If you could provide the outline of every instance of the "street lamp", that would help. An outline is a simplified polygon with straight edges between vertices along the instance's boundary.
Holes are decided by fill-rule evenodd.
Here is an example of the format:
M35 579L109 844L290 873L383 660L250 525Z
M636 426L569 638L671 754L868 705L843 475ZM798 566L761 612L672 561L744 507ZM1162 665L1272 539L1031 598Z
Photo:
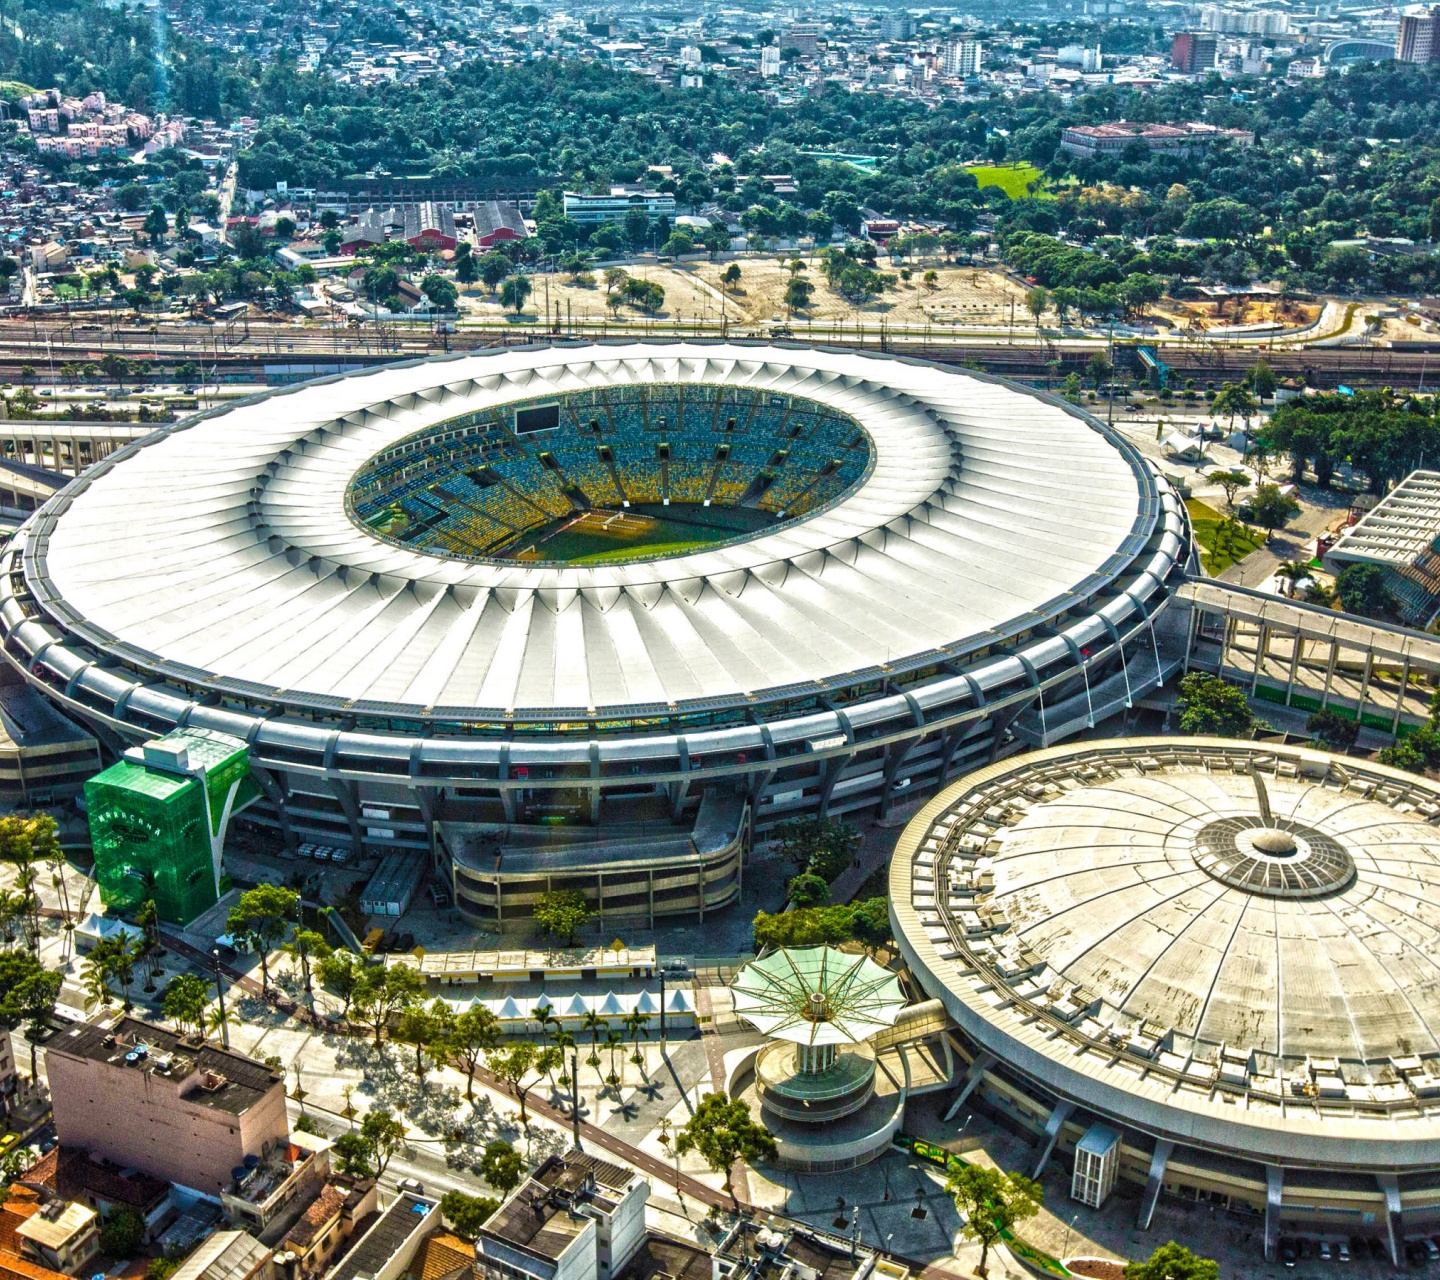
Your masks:
M222 1041L224 1048L229 1049L230 1045L228 1026L228 1020L225 1008L223 978L219 949L212 949L212 955L214 966L216 987L222 1034Z

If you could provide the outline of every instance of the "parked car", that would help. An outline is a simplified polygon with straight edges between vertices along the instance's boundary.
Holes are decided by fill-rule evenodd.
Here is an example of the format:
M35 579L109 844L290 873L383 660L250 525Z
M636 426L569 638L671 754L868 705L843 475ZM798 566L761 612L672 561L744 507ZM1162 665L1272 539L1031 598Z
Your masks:
M1440 1247L1434 1239L1427 1239L1422 1242L1424 1247L1427 1260L1432 1262L1440 1259Z
M1351 1261L1351 1252L1348 1243L1342 1240L1338 1244L1336 1248L1336 1253L1339 1261L1343 1263L1347 1263Z
M1319 1244L1319 1259L1326 1261L1332 1260L1333 1255L1332 1248L1328 1241L1322 1240Z

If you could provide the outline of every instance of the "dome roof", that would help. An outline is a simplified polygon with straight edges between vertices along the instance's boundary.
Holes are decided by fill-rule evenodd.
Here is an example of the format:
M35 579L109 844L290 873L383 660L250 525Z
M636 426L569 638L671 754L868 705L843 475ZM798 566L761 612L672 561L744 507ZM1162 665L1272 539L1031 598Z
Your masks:
M1044 1089L1118 1122L1180 1142L1282 1163L1399 1168L1440 1164L1440 785L1380 765L1270 744L1170 737L1096 742L1041 751L979 771L941 793L906 827L890 869L891 912L900 946L923 988L942 1002L974 1043Z
M1148 1022L1201 1051L1230 1046L1297 1063L1308 1057L1369 1062L1440 1050L1440 835L1419 813L1305 779L1204 772L1203 768L1141 774L1129 769L1106 781L1038 801L1011 827L989 865L995 879L990 908L1008 921L1010 935L1040 956L1063 984L1081 987L1098 1002L1100 1021Z

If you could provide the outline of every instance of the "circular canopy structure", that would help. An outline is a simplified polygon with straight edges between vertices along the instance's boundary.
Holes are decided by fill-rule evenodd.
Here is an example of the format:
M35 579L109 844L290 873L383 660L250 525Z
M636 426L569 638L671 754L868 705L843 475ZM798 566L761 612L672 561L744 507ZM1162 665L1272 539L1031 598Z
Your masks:
M906 1001L897 976L864 955L854 956L826 946L780 950L746 965L730 984L735 1009L767 1036L801 1045L853 1045L892 1025Z
M1048 751L983 771L940 795L907 829L891 868L892 915L922 985L945 1001L970 1036L1054 1094L1152 1134L1273 1161L1359 1167L1440 1165L1440 790L1422 778L1308 751L1196 739L1153 739Z

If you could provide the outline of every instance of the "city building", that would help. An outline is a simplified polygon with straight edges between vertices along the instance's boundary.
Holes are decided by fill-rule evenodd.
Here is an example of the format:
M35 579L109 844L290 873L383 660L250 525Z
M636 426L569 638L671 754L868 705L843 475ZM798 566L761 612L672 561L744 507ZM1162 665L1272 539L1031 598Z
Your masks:
M79 1201L103 1216L122 1207L136 1213L146 1225L147 1231L158 1229L173 1213L170 1182L141 1171L128 1162L119 1164L87 1149L57 1145L23 1173L17 1184L44 1196Z
M432 201L404 205L402 236L412 247L430 252L453 251L458 243L454 214L450 206Z
M891 10L882 15L879 24L879 32L882 40L896 42L908 41L913 37L914 23L911 13L901 10Z
M132 909L150 897L163 920L187 924L217 902L221 885L221 854L230 819L259 796L259 789L251 777L244 740L211 730L185 727L126 750L118 762L86 782L84 788L97 881L104 904L113 910Z
M1061 148L1071 154L1083 158L1121 156L1129 146L1138 145L1151 151L1187 153L1220 142L1246 147L1254 145L1254 135L1251 131L1223 128L1199 122L1163 124L1120 121L1096 126L1069 126L1062 131Z
M621 223L631 210L639 210L652 219L663 216L674 217L676 202L672 193L614 185L607 194L588 194L565 191L563 197L565 217L583 225L600 224L608 222Z
M472 215L476 242L481 249L489 249L503 241L524 240L529 233L518 205L512 202L488 201L476 205Z
M782 48L793 48L803 57L812 58L818 55L818 42L823 29L820 23L790 22L782 29L779 42Z
M790 1222L778 1227L740 1218L717 1243L713 1253L690 1241L676 1239L651 1232L618 1280L777 1280L907 1280L910 1269L862 1242L855 1231L841 1235Z
M277 1256L290 1255L300 1276L311 1277L322 1273L341 1255L357 1228L375 1214L378 1208L377 1187L374 1179L350 1179L332 1178L308 1205L284 1236L277 1250Z
M1206 31L1230 34L1243 34L1274 37L1288 34L1290 30L1290 14L1277 10L1231 9L1210 5L1202 7L1200 26Z
M781 50L776 46L766 46L761 49L760 60L760 72L763 77L774 78L780 74L781 66Z
M58 1143L110 1160L119 1168L133 1168L217 1200L236 1186L238 1173L246 1177L291 1143L282 1075L261 1063L203 1041L183 1040L167 1029L122 1016L112 1023L103 1018L65 1030L47 1043L47 1067Z
M427 1244L442 1229L442 1215L436 1200L407 1191L399 1194L324 1274L324 1280L399 1280L408 1272Z
M244 1230L220 1230L209 1235L182 1261L169 1280L242 1280L276 1280L272 1251Z
M1431 903L1440 898L1440 784L1363 760L1266 742L1171 736L1101 741L1035 752L984 768L940 793L906 827L890 867L891 922L913 977L951 1016L965 1084L951 1107L979 1106L1034 1136L1036 1175L1053 1160L1072 1164L1074 1190L1087 1204L1103 1201L1112 1175L1139 1195L1138 1227L1148 1228L1161 1194L1242 1215L1273 1260L1281 1233L1375 1235L1398 1266L1406 1239L1440 1227L1440 989L1433 980Z
M13 1232L14 1246L19 1256L54 1271L73 1276L90 1266L100 1251L99 1214L80 1203L54 1199L40 1206L37 1211L15 1227Z
M1401 619L1423 631L1440 611L1440 554L1434 547L1440 536L1440 472L1414 470L1354 524L1345 529L1323 557L1327 571L1337 574L1351 564L1373 565L1382 570Z
M908 359L794 347L677 342L523 348L375 369L262 396L149 438L143 449L100 460L0 549L0 634L6 663L68 715L133 743L185 724L245 741L260 797L244 814L285 840L380 854L401 849L455 883L460 908L479 922L521 932L545 883L582 890L611 938L626 922L713 910L737 898L751 839L799 813L876 814L989 760L1008 734L1039 743L1122 710L1178 665L1185 640L1165 608L1190 552L1183 505L1125 437L1083 412L982 374ZM176 517L136 526L133 510L159 504ZM623 563L576 565L573 558L619 549ZM1082 482L1087 501L1078 519L1071 495Z
M948 42L944 47L941 58L942 75L961 78L979 74L982 68L983 54L983 42L977 37L965 37Z
M480 1280L610 1280L622 1270L646 1238L645 1208L650 1186L640 1174L573 1149L545 1160L484 1224L475 1245L475 1270Z
M1433 6L1428 12L1401 15L1395 49L1395 60L1411 63L1426 63L1440 60L1440 6Z
M1177 70L1187 74L1195 74L1215 68L1218 45L1216 35L1206 32L1182 32L1175 35L1172 42L1171 57L1172 66Z

